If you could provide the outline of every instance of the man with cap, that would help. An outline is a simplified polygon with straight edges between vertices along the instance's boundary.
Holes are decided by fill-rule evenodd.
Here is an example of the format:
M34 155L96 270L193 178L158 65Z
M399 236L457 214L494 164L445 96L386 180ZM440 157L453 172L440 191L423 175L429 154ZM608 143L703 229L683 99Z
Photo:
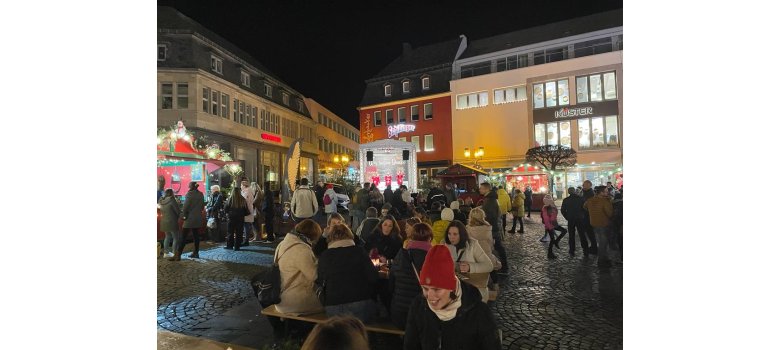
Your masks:
M204 195L198 190L199 184L193 181L189 183L189 190L185 196L185 200L183 206L181 216L184 221L183 226L183 238L181 243L178 248L178 252L175 256L181 256L187 235L190 231L193 236L194 247L193 251L190 255L190 258L199 258L199 247L200 239L198 230L204 226L204 220L203 211L205 207L204 199Z
M414 298L410 306L404 338L404 349L485 349L496 350L501 349L497 326L490 308L482 302L479 290L467 283L462 283L455 275L455 266L449 250L445 245L434 245L428 252L419 275L419 282L422 288L422 294Z

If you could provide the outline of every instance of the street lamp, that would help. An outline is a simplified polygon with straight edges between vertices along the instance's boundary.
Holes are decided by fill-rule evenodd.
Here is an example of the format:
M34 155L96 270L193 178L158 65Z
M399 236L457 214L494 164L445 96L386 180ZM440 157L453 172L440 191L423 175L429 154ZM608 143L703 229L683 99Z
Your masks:
M341 167L341 173L342 179L345 175L345 168L347 164L348 164L350 160L348 155L344 154L340 156L338 155L334 155L333 161L338 165Z
M479 168L478 162L483 159L484 153L484 147L480 146L479 148L474 150L473 156L474 162L474 166ZM467 146L464 150L464 155L466 159L471 159L472 155L469 148Z

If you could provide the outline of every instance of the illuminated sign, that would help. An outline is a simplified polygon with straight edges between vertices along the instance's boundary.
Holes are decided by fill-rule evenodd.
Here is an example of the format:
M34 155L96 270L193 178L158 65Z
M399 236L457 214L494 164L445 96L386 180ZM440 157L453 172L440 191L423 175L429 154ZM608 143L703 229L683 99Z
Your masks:
M388 126L388 138L396 137L399 133L404 132L411 132L415 131L415 125L397 124L399 125L394 125Z
M270 134L264 133L262 133L261 136L262 139L271 141L281 143L281 137Z

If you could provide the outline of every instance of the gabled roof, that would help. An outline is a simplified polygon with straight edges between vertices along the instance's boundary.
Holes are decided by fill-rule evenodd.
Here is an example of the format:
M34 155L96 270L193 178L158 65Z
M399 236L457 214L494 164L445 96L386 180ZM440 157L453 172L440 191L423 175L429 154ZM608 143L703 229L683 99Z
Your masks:
M469 166L460 163L456 163L445 169L437 173L435 176L466 176L478 174L484 175L488 175L488 173L482 170Z
M402 51L401 55L394 60L373 77L366 82L370 82L392 75L440 66L446 64L450 64L454 61L460 42L460 38L453 40L442 42Z
M619 27L623 25L623 18L622 9L618 9L563 21L525 29L468 42L468 47L459 59L467 58L523 46L567 37L610 28Z

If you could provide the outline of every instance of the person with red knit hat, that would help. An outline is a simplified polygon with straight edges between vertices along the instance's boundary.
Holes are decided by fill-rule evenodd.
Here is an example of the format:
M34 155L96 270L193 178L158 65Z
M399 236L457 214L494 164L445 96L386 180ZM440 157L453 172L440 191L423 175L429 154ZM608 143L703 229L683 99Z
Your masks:
M483 302L479 290L467 283L463 283L455 276L455 266L449 249L443 245L435 245L428 252L419 274L419 282L422 288L422 294L417 296L410 305L404 339L404 349L439 349L443 350L454 349L501 349L496 322L488 306Z

